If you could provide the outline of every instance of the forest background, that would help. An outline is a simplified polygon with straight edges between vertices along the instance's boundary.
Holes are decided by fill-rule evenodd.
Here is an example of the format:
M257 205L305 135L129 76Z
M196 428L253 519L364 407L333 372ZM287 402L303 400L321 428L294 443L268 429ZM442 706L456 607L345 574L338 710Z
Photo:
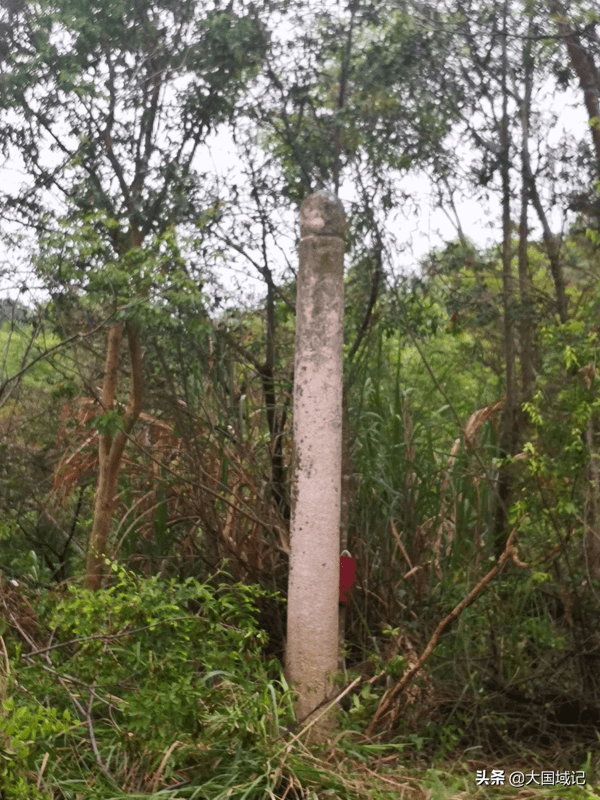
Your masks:
M5 0L0 11L0 142L4 158L24 179L2 187L3 280L11 289L2 301L0 339L0 500L1 636L0 795L7 798L146 797L385 797L488 796L489 786L474 787L474 772L505 764L564 770L560 788L539 789L548 796L597 797L600 709L600 488L597 393L600 136L599 16L594 2L353 2L342 4L169 0L91 2ZM346 614L339 735L320 756L306 748L282 671L289 535L294 323L299 203L319 187L336 191L346 206L344 457L341 544L357 559L357 584ZM411 180L426 174L457 235L425 256L413 274L400 271ZM498 208L501 236L487 248L475 245L461 227L461 195ZM208 157L211 137L225 130L236 147L236 173L225 178ZM584 124L560 136L557 110L575 102ZM246 274L261 283L261 292L247 293ZM240 272L240 283L223 282L224 269ZM584 772L586 787L564 777Z

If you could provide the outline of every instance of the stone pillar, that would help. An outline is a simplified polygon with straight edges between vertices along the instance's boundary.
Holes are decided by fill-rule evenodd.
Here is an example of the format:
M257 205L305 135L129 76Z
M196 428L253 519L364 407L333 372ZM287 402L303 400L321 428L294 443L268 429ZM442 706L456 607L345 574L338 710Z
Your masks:
M332 679L337 670L338 658L339 538L341 495L343 343L343 265L345 217L341 202L330 192L320 191L307 197L300 210L301 229L300 260L297 289L293 423L294 448L291 527L291 545L287 623L286 671L288 680L298 693L297 718L301 720L333 693ZM334 726L332 714L315 727L316 738L324 738Z

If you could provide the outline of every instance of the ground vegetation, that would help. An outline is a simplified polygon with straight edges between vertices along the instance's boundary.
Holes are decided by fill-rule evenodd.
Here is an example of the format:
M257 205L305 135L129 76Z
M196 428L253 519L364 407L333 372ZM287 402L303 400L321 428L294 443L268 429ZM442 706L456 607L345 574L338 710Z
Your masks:
M600 780L600 639L600 509L598 355L600 18L593 2L542 0L351 3L209 3L163 0L98 5L70 0L16 0L0 8L0 148L20 180L0 186L5 296L0 306L0 795L9 800L69 800L77 798L346 798L597 797ZM321 187L340 195L346 211L341 546L356 559L357 582L343 617L341 658L334 702L340 731L316 748L307 743L315 718L298 719L284 671L291 493L294 354L299 204ZM416 180L424 175L455 230L404 271ZM495 225L486 243L470 238L460 201L468 196L488 208ZM214 135L228 137L237 163L228 171L214 165ZM493 769L504 771L506 786L485 783ZM516 790L507 779L521 770L526 783ZM564 108L579 125L561 128Z

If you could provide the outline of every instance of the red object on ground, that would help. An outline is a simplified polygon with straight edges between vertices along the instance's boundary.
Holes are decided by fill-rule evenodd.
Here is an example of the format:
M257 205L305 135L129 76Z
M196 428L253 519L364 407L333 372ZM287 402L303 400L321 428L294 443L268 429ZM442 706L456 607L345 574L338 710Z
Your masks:
M350 600L352 588L354 584L356 575L356 559L348 556L340 556L340 574L339 597L339 603L346 603Z

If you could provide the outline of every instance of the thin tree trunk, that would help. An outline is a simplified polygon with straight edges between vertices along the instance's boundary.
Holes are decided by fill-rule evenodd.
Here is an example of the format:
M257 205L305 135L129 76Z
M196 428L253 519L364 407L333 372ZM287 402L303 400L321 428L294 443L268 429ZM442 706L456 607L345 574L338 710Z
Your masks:
M521 107L521 130L522 134L521 143L521 208L519 230L518 261L520 304L520 352L522 383L522 398L529 397L533 379L532 338L532 311L533 313L528 257L528 176L526 172L526 165L529 159L529 122L531 98L533 81L533 62L531 41L527 40L525 45L523 55L523 63L525 71L525 84L523 101Z
M568 303L562 266L560 259L560 244L558 239L553 235L537 189L536 179L531 170L528 150L522 153L523 174L527 182L530 198L541 225L548 258L550 262L550 268L555 288L558 314L562 324L568 320Z
M510 148L507 77L508 72L507 33L507 4L505 0L502 47L502 115L500 136L501 156L503 243L502 252L503 307L504 315L504 342L506 399L503 412L499 445L501 458L514 454L517 435L517 425L516 412L517 408L514 329L515 318L514 309L514 292L512 266L511 215L510 210ZM494 512L492 522L492 539L497 557L504 551L507 535L508 511L510 503L511 483L510 467L502 465L499 470Z
M126 442L131 431L141 412L143 379L142 374L142 357L139 324L129 322L126 327L131 365L131 382L130 397L127 409L120 423L121 427L112 434L108 429L99 434L99 473L95 499L93 523L89 541L84 580L84 586L89 589L96 590L100 588L104 569L104 558L117 496L119 471ZM103 413L114 410L118 370L118 360L124 326L119 322L112 325L109 330L101 400Z
M585 526L585 550L588 573L591 578L600 580L600 472L598 464L599 455L596 450L594 440L594 421L590 419L586 433L586 438L590 453L590 461L588 467L588 483L584 514Z
M277 413L276 391L274 378L275 360L275 290L271 273L266 264L266 257L263 273L267 283L267 327L266 356L264 365L260 366L259 373L261 378L265 403L266 415L270 439L271 477L271 485L274 499L280 514L285 521L289 521L290 511L286 488L286 473L283 450L283 434L287 417L287 408L282 408L281 415Z
M347 394L344 390L342 404L342 438L341 477L341 502L340 525L340 553L348 549L348 531L353 491L352 483L353 469L351 446L350 425ZM342 603L339 607L339 639L338 646L339 650L338 663L338 668L345 671L345 659L343 655L345 644L346 618L346 605Z
M340 116L344 109L348 82L350 61L352 49L352 41L355 18L358 8L358 4L357 0L353 0L350 4L350 18L346 40L343 50L337 105L337 110ZM333 172L334 190L337 195L340 184L342 166L342 123L339 119L334 132L334 147Z

